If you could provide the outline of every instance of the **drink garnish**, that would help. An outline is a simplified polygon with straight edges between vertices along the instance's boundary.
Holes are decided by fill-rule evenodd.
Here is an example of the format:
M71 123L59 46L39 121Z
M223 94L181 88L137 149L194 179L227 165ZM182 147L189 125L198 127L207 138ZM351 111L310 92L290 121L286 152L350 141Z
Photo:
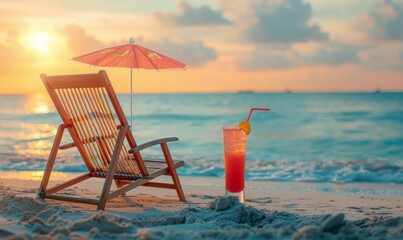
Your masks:
M249 122L245 121L241 121L239 124L239 128L243 130L247 136L248 135L249 135L251 130L251 126L250 126Z

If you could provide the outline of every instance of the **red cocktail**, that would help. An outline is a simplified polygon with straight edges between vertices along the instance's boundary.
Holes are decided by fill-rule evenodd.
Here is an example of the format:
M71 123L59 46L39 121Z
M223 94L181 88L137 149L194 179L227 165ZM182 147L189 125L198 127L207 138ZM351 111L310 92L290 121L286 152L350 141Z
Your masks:
M224 158L225 164L225 175L226 195L233 193L239 193L239 198L240 202L244 203L244 195L245 169L246 147L246 141L247 137L244 131L237 126L224 126L223 129Z
M229 192L236 193L242 191L244 188L244 180L245 158L245 153L241 154L225 153L225 161L226 183L226 188Z

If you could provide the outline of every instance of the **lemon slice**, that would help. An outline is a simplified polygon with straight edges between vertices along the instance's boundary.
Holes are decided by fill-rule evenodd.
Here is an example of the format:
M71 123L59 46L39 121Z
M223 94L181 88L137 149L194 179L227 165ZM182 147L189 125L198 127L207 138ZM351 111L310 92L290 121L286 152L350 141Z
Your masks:
M245 121L241 121L239 124L240 129L241 129L246 133L244 134L249 135L251 130L251 126L250 126L249 122Z

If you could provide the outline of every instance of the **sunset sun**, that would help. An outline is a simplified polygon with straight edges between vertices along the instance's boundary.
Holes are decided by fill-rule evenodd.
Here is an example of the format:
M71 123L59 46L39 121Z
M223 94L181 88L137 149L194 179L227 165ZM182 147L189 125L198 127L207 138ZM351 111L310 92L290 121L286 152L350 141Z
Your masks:
M43 33L36 33L30 37L30 43L32 47L33 48L38 51L43 53L48 51L49 44L51 40L50 41L50 37L47 34Z

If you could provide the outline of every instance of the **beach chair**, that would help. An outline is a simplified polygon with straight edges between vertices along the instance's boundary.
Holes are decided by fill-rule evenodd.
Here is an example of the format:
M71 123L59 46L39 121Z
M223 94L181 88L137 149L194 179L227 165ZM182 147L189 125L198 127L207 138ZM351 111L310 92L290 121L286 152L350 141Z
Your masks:
M41 78L63 122L58 128L38 193L39 197L43 199L53 199L98 205L98 210L104 210L106 205L107 201L124 194L128 191L140 186L175 189L180 201L185 201L185 197L177 174L176 169L184 165L184 161L173 161L167 143L177 141L176 137L163 138L137 145L117 97L106 72L102 70L98 73L92 74L66 75L48 76L41 73ZM88 172L58 185L48 188L48 183L58 151L76 147L89 171ZM93 177L105 179L102 191L99 199L93 199L74 197L56 193L68 187ZM144 160L140 151L155 145L160 145L164 160ZM63 145L60 145L65 128L74 142ZM162 175L170 175L173 183L151 181ZM113 180L118 188L111 193L111 187Z

